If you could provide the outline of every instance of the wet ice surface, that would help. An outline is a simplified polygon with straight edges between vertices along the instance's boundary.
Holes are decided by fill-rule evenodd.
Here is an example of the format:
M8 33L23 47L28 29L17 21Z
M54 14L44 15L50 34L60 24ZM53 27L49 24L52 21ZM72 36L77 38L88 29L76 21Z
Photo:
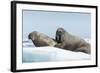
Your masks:
M90 60L91 59L91 55L80 52L73 52L71 51L58 48L46 46L47 47L35 47L31 41L24 41L23 44L23 54L22 61L23 63L38 62L48 62L52 61L50 62L55 61L68 61L83 60ZM86 41L90 42L87 38Z

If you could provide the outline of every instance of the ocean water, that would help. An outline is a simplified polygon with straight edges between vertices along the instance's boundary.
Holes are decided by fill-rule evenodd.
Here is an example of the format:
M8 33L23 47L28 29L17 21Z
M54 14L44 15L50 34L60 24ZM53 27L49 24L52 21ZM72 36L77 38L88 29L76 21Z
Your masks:
M22 58L22 63L26 63L39 62L44 62L59 61L66 61L81 60L87 60L91 59L91 55L86 54L81 52L74 52L67 50L69 51L58 48L46 46L47 47L35 47L35 45L31 42L33 41L28 40L24 40L23 43L23 51L22 55L23 53ZM88 42L90 42L90 40L88 39L84 39Z

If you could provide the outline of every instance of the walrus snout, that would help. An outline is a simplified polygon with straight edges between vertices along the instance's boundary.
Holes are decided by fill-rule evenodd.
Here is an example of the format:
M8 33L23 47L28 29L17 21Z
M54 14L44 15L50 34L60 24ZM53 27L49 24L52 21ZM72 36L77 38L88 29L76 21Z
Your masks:
M28 38L29 39L31 39L30 35L31 36L29 33Z
M66 31L62 28L58 28L56 32L56 39L57 43L61 43L62 42L61 38L61 34L62 36L64 31L65 32Z

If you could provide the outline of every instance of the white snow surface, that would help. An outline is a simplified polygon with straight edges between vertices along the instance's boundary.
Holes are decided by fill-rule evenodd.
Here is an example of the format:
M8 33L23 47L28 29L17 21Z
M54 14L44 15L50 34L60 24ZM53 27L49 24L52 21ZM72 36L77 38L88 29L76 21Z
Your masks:
M22 62L42 62L57 61L68 61L83 60L90 60L91 59L91 55L89 54L88 54L81 52L75 52L67 50L66 50L59 48L47 46L43 47L35 47L35 45L33 45L32 41L26 39L26 40L23 41L23 49ZM84 40L89 43L91 43L90 39L86 38Z
M24 48L23 49L23 62L37 62L52 61L66 61L81 60L87 60L91 59L91 55L80 52L74 52L67 50L59 49L61 48L50 47L46 46L48 47L34 47L26 48L28 47Z

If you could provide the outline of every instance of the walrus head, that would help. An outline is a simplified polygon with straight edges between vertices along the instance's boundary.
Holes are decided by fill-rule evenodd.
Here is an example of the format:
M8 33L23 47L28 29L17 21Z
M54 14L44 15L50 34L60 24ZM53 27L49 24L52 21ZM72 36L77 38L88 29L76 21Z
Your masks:
M35 31L33 32L32 32L28 35L28 39L35 40L36 38L37 32Z
M56 32L56 40L58 43L62 43L62 36L66 31L62 28L58 28Z

